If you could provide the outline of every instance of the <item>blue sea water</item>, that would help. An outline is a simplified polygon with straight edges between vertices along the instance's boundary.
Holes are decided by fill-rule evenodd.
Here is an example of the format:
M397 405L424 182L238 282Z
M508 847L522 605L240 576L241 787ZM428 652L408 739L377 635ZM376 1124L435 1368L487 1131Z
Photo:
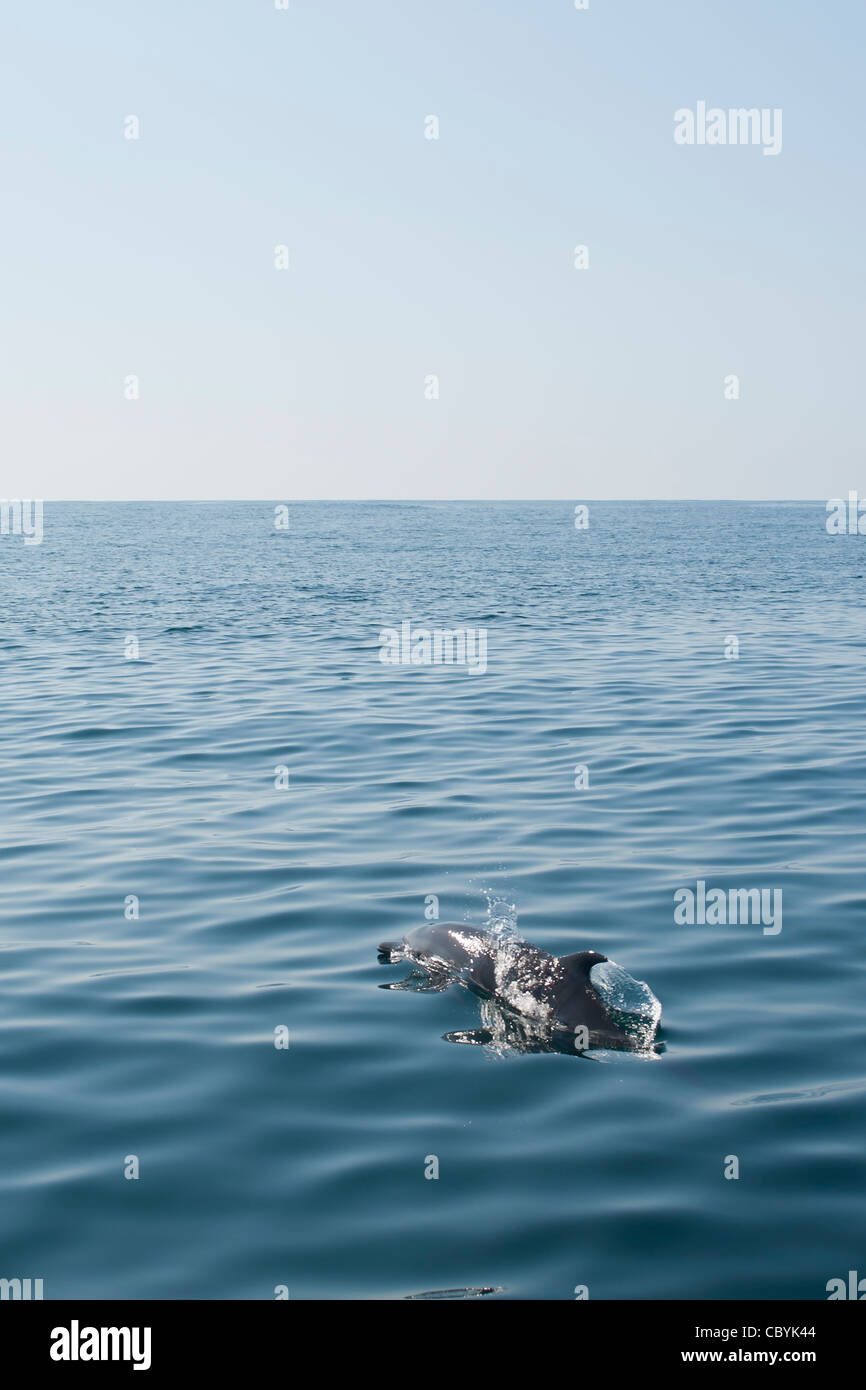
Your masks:
M866 803L866 537L827 535L823 503L595 503L581 531L567 502L292 504L289 530L276 530L272 504L46 504L42 545L1 537L3 735L0 768L0 1277L43 1278L45 1298L269 1299L284 1285L293 1299L390 1299L492 1288L491 1298L568 1299L584 1284L591 1299L825 1299L827 1280L866 1269L866 1031L863 946ZM594 948L649 985L662 1004L663 1051L657 1057L560 1055L445 1040L480 1025L480 1002L468 993L381 989L401 973L377 962L376 944L421 923L431 894L444 921L501 922L555 954ZM487 670L383 665L378 633L401 624L488 630ZM675 924L674 893L701 880L711 887L781 889L783 926Z

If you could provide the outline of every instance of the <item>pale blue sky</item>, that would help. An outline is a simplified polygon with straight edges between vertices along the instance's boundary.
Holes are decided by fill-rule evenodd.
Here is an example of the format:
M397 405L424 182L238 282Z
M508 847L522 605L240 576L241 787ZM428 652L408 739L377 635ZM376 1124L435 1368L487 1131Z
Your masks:
M853 0L592 0L586 13L565 0L292 0L287 14L267 0L20 0L4 8L2 54L5 467L1 495L51 498L232 497L826 497L866 488L862 333L864 303L863 78L866 8ZM783 108L783 149L776 159L753 147L679 147L673 141L674 111L697 104ZM291 270L273 269L275 244L290 246ZM575 244L589 245L590 269L573 269ZM139 375L141 399L124 400L124 377ZM740 376L740 400L723 399L727 374ZM424 377L439 376L440 400L424 400ZM124 117L140 118L140 140L123 139ZM424 140L426 115L439 116L440 140Z

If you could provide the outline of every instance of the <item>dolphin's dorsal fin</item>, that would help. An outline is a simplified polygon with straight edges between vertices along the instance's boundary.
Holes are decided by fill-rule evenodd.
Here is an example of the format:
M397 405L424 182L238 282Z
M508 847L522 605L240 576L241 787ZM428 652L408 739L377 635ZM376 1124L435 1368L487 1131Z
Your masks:
M578 976L589 981L589 973L593 966L607 961L606 957L594 951L583 951L559 957L559 962L569 975Z

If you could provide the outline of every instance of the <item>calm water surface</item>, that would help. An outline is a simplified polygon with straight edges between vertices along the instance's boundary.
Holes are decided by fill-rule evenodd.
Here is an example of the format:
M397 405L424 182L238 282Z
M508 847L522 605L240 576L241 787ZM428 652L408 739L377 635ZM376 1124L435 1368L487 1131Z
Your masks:
M569 1299L584 1284L593 1298L824 1298L827 1279L866 1269L866 1032L863 946L866 840L866 537L828 537L823 504L592 504L588 531L574 530L571 503L292 505L290 530L276 531L270 504L46 504L44 544L1 537L3 737L0 754L0 1277L42 1277L46 1298L271 1298L280 1284L296 1299L386 1299L491 1287L498 1298ZM515 922L522 936L558 954L596 948L648 983L662 1002L665 1051L657 1058L588 1058L459 1045L443 1037L479 1027L479 1002L466 993L380 990L399 975L377 963L376 944L420 923L431 894L443 920ZM386 667L379 659L379 631L407 619L418 625L487 628L488 670ZM713 887L781 889L784 927L675 925L673 893L701 879ZM138 1156L139 1180L123 1177L129 1155ZM588 767L589 786L575 790L576 765Z

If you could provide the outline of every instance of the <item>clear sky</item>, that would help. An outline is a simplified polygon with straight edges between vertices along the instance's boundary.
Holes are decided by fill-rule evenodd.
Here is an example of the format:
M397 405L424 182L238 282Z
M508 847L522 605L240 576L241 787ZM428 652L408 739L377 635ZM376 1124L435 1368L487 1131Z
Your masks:
M571 0L290 0L287 12L264 0L14 0L2 18L3 261L3 496L56 498L627 497L825 498L866 486L864 462L864 70L866 6L857 0L596 0L580 12ZM760 146L676 145L674 111L707 106L782 108L782 153L767 157ZM289 270L274 268L275 246L289 246ZM725 377L739 376L739 399L725 399ZM577 244L588 246L589 268L573 268ZM439 399L425 399L425 377L438 376ZM127 116L139 118L140 139L124 138ZM124 399L127 377L139 378L140 399ZM438 116L439 140L425 139L427 116Z

